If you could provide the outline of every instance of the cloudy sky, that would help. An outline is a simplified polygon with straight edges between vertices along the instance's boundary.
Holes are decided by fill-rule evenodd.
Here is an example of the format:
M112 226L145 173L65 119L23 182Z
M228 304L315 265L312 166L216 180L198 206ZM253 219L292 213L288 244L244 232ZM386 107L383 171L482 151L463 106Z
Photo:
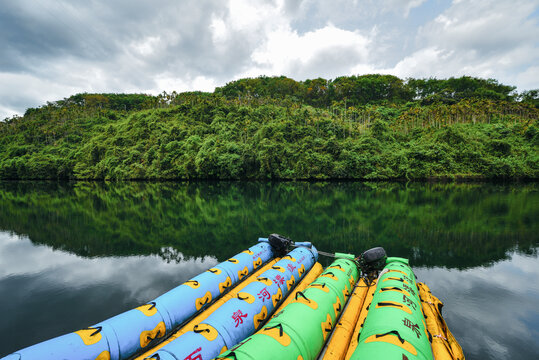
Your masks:
M2 0L0 8L0 119L79 92L132 92L159 93L163 91L211 90L234 79L264 75L284 75L300 80L319 77L330 78L353 74L388 73L403 77L444 77L468 75L497 79L503 83L517 86L519 91L539 88L539 0L209 0L91 0Z

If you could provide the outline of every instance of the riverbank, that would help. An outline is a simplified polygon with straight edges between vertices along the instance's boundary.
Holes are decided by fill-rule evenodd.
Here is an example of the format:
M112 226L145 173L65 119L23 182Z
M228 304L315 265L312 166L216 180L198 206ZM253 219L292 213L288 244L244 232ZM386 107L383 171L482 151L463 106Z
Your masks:
M163 102L151 103L157 98L145 95L83 94L35 109L29 109L23 117L16 117L0 123L0 179L133 180L400 180L484 180L488 179L539 180L539 109L531 104L516 101L475 98L461 98L432 102L432 96L412 101L380 99L371 103L355 104L349 100L333 100L329 106L304 103L301 98L276 96L256 97L234 93L228 97L218 90L213 94L203 93L179 94Z

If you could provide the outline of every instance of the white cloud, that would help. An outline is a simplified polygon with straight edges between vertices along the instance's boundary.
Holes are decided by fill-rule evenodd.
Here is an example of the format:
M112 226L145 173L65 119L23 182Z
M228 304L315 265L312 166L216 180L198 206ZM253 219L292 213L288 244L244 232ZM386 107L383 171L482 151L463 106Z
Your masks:
M335 69L349 71L352 64L356 62L364 62L368 55L369 39L358 32L347 31L337 28L330 23L323 28L301 35L287 27L277 30L267 35L267 41L253 52L251 56L255 66L250 73L264 73L272 75L286 74L298 78L317 77L322 73L332 72L322 68L329 66ZM332 59L332 63L326 63L326 59ZM325 60L320 64L319 59Z
M3 119L18 115L20 115L19 111L16 110L16 109L4 106L0 106L0 122L2 118Z
M358 65L354 70L370 69L374 72L390 73L400 77L434 77L443 78L467 75L496 79L510 85L515 85L521 90L539 87L539 79L536 65L539 61L539 28L537 19L531 16L538 6L531 1L502 0L498 2L462 0L453 2L452 6L434 19L418 29L416 40L416 49L410 54L404 57L391 67L370 67L365 64Z
M464 74L486 77L496 77L500 80L515 84L509 78L509 74L519 73L519 68L530 66L539 62L539 47L536 39L539 38L539 30L537 19L531 20L530 16L538 5L528 1L503 0L494 2L490 1L463 0L454 3L448 10L418 30L417 44L426 44L409 58L403 60L396 68L403 68L411 61L416 61L420 64L436 64L437 68L433 74L446 77ZM421 59L427 49L435 49L438 56L434 56L428 60Z
M228 32L227 25L223 19L218 17L212 16L212 19L210 27L211 29L213 42L215 46L220 46L220 44L227 41L228 39Z
M515 82L522 85L520 86L524 89L531 89L538 88L539 78L539 66L530 66L524 71L516 75Z
M203 76L197 76L193 78L183 78L175 77L175 75L167 72L167 73L160 74L155 78L156 85L156 89L148 89L144 92L156 94L163 91L171 92L174 91L178 92L195 90L200 91L213 91L218 84L214 79Z
M437 18L419 31L418 42L433 44L449 49L457 49L463 52L472 52L479 56L487 58L502 56L516 48L537 48L537 39L539 35L537 23L527 19L534 9L526 4L516 4L512 1L482 2L472 2L466 3L462 2L452 7L443 15Z
M131 43L131 49L138 55L143 56L147 56L153 54L157 49L160 45L162 39L158 36L148 36L140 40L136 40Z
M238 30L246 30L250 31L264 26L271 27L273 26L272 22L268 22L268 17L279 15L281 15L281 6L261 0L246 1L240 0L229 0L228 5L229 21L233 29ZM275 18L276 22L280 22L279 18Z

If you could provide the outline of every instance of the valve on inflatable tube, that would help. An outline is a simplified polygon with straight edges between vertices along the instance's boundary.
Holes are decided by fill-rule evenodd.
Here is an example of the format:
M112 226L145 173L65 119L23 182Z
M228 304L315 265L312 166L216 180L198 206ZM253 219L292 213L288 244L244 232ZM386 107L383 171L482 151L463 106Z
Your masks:
M284 236L277 234L274 233L269 235L268 240L269 244L271 245L273 249L275 254L280 257L284 256L287 252L288 249L292 243L292 240Z
M373 274L382 270L386 264L387 257L385 249L382 247L376 247L368 250L362 253L357 259L363 273L369 276Z

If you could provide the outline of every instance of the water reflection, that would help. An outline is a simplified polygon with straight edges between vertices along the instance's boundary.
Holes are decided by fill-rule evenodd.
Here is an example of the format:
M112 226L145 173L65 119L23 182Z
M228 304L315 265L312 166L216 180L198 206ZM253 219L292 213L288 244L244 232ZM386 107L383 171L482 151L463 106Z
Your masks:
M538 309L539 299L539 261L537 257L508 253L508 259L487 267L479 267L462 271L439 268L418 268L414 269L420 281L426 282L434 293L445 303L443 312L450 328L464 350L467 359L536 359L539 354L539 344L537 340L539 333L539 313Z
M291 183L112 183L15 183L0 183L0 216L0 229L28 235L33 242L72 252L82 256L162 254L164 248L178 249L186 256L198 257L208 255L224 260L230 247L237 249L246 247L259 236L278 232L299 240L311 240L325 251L346 251L358 254L366 248L382 245L394 255L411 258L417 265L440 266L462 268L483 265L503 259L515 246L519 253L534 254L538 245L539 225L537 221L539 194L536 184L514 186L469 184Z
M4 313L0 325L0 356L25 346L92 324L143 303L249 246L259 237L276 231L297 240L311 240L320 250L359 253L370 247L383 245L390 255L410 258L419 278L427 283L446 305L444 312L450 327L463 346L468 359L538 358L537 340L539 322L538 301L539 195L537 184L513 185L483 184L311 183L113 183L0 182L0 307Z
M146 302L216 264L217 258L209 256L167 262L157 255L143 256L84 258L68 252L54 250L47 246L35 246L28 238L0 232L0 307L2 311L2 321L0 321L0 331L3 335L0 348L0 357L25 346L90 325ZM175 253L175 260L182 259L181 254Z

